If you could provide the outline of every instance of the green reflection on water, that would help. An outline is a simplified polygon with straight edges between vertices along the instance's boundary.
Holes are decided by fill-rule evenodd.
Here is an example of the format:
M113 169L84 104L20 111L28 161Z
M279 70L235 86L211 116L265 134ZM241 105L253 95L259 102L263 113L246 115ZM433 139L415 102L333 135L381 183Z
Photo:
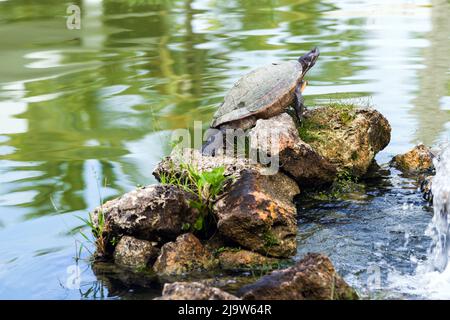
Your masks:
M428 10L430 18L418 16L418 21L428 23L432 26L422 32L407 33L407 40L425 39L428 43L420 48L408 42L404 43L406 60L401 69L392 72L405 73L417 64L421 66L412 77L403 79L409 83L389 83L390 74L378 75L377 70L390 61L391 56L378 53L378 44L373 43L378 24L364 12L348 10L339 6L347 1L267 0L204 1L134 0L74 1L82 10L82 30L67 30L65 26L66 3L56 0L31 1L16 0L0 2L0 116L0 231L24 220L31 221L58 213L85 212L99 203L97 184L107 186L98 188L106 199L132 189L134 185L152 183L151 170L158 160L170 151L168 136L173 129L193 127L193 121L202 121L206 125L228 89L242 74L257 66L276 60L293 59L318 44L322 52L319 62L308 76L311 86L306 92L307 104L326 101L332 97L374 97L385 104L379 105L393 125L393 144L421 141L432 144L449 135L449 81L448 2L433 0L429 9L417 7L414 11ZM375 84L384 78L394 95L386 96L384 88ZM30 253L53 247L50 243L39 248L29 248ZM402 16L393 26L407 28L408 22L401 24ZM411 118L397 112L406 108ZM397 102L401 95L412 96L406 99ZM49 222L49 229L55 226Z

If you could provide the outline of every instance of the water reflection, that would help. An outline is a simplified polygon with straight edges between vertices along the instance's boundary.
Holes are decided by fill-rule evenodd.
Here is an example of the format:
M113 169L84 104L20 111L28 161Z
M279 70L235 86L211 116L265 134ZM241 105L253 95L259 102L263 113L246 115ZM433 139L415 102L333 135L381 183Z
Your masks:
M415 140L432 143L448 135L449 112L442 110L442 103L449 100L448 23L445 16L449 6L447 2L432 0L431 5L406 1L394 6L385 1L375 4L364 1L245 0L223 1L87 0L73 1L83 9L82 30L66 30L65 25L65 4L55 0L45 0L33 3L25 0L0 2L0 134L0 242L9 244L0 255L0 296L33 297L80 297L79 293L62 289L59 281L65 277L65 268L73 262L74 234L68 232L79 225L74 215L84 215L102 200L118 195L140 184L152 183L151 170L160 158L171 150L167 140L172 130L192 126L195 119L209 123L212 114L228 88L244 73L257 66L277 60L293 59L317 44L322 48L321 60L309 75L310 85L307 90L307 104L320 103L334 97L369 97L390 120L394 129L393 144L379 157L386 160L391 153L405 150ZM33 264L42 270L39 274L30 270L27 264ZM87 271L87 286L94 277L91 271Z
M418 119L418 125L416 130L414 142L420 142L430 145L437 142L439 138L448 139L448 129L447 136L443 135L446 131L446 126L450 120L450 111L443 109L443 97L449 96L449 86L450 46L449 36L450 24L448 17L450 10L450 2L443 0L431 0L431 6L430 29L424 34L424 38L428 40L429 45L423 49L421 67L418 71L417 95L413 100L414 108L410 111Z

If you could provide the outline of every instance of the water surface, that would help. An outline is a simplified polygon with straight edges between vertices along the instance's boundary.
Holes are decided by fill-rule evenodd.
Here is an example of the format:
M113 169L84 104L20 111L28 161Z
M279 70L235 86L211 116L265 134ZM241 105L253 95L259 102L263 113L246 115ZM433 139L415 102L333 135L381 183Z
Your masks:
M227 90L241 75L257 66L277 60L294 59L316 45L322 50L320 60L308 75L309 85L305 93L307 105L319 104L334 98L366 98L388 118L393 128L391 144L376 157L379 164L387 163L392 155L405 151L418 142L434 145L448 139L450 132L450 41L450 4L445 0L411 1L362 1L246 0L224 1L92 0L74 1L82 10L82 30L67 30L66 25L66 3L56 0L7 0L0 3L0 297L33 299L128 298L151 297L159 287L127 285L126 279L107 280L82 262L81 290L69 289L67 268L75 264L78 216L83 217L103 200L122 194L138 185L154 183L151 171L160 158L170 152L168 137L173 130L192 126L194 120L208 122ZM378 266L384 280L391 271L413 273L417 259L424 258L429 240L423 233L431 217L431 211L416 192L415 181L383 165L366 184L366 191L357 199L332 203L300 204L299 249L297 260L307 251L319 251L329 254L339 271L363 293L366 289L366 278L371 265ZM380 291L372 298L403 294Z

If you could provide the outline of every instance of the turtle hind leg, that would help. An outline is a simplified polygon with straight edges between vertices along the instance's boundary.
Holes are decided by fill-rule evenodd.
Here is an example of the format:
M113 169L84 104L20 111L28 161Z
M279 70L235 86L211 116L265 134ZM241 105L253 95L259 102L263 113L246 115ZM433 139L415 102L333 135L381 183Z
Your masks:
M208 137L206 141L203 145L201 150L202 154L203 155L210 156L214 156L218 154L221 148L222 150L224 143L224 138L225 130L223 129L218 129L220 130L215 130L215 132Z
M293 104L295 111L296 116L298 123L299 126L301 123L302 116L305 108L304 103L304 99L301 93L301 87L302 89L301 83L300 85L296 87L294 95L294 104Z

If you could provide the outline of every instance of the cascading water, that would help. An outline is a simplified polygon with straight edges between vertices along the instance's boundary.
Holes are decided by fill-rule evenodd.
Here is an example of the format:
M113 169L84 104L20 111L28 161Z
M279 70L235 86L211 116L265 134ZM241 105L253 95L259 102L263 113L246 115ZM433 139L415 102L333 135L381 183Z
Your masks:
M433 205L434 214L431 222L425 233L432 238L432 244L429 251L429 258L428 263L429 271L436 271L443 272L446 268L448 264L450 243L450 233L448 215L450 212L450 147L447 147L437 159L435 159L436 174L433 179L432 183Z
M450 267L449 263L450 251L450 221L449 217L450 209L450 147L448 144L439 155L434 159L434 163L436 170L436 174L433 178L431 188L433 196L433 208L434 214L432 219L425 232L425 235L431 237L431 244L427 254L427 260L418 263L415 273L412 275L408 275L393 273L390 278L390 285L393 291L405 293L418 297L433 299L450 299Z

